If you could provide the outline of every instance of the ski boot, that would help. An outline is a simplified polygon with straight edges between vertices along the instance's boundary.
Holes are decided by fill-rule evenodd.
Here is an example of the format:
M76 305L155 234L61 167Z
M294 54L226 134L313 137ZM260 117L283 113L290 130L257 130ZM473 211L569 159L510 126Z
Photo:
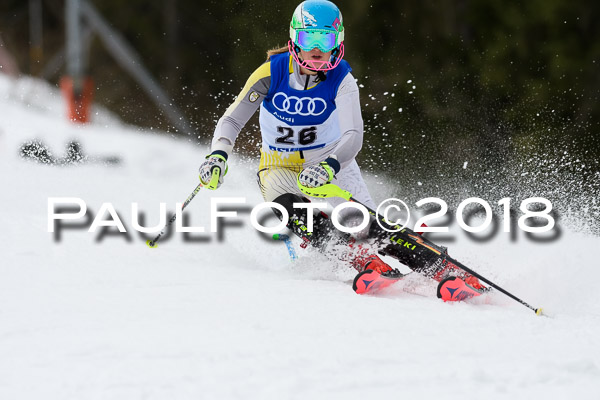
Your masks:
M433 276L433 279L441 283L443 281L450 277L458 277L468 285L473 288L477 290L484 290L485 288L479 281L476 277L472 275L467 273L449 261L445 260L443 267Z
M378 255L374 254L368 254L369 249L366 249L359 245L359 254L355 256L351 263L352 266L359 271L353 282L353 288L356 293L363 294L376 291L391 285L401 279L405 276L398 269L394 269L380 259Z

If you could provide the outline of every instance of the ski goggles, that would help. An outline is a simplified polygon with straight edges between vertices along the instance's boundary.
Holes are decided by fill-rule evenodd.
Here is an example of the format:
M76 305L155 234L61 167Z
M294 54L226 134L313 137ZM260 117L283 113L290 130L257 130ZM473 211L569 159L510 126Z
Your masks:
M296 30L296 35L294 42L298 47L304 51L310 51L316 48L320 49L323 52L328 52L338 47L337 41L339 33L328 30Z

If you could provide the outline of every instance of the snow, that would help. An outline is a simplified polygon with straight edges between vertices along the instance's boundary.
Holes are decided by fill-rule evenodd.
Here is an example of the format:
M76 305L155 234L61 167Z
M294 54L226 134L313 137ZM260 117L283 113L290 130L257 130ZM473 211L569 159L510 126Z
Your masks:
M52 88L26 77L15 82L0 74L0 186L2 190L0 220L0 399L257 399L462 398L469 395L489 399L564 398L595 399L600 388L600 309L596 294L600 274L594 252L600 239L562 228L559 240L543 243L531 242L521 231L514 242L504 233L478 244L451 226L450 254L536 307L543 306L553 317L536 317L532 311L498 293L464 303L446 304L435 298L435 284L414 274L377 296L358 296L351 290L352 271L329 266L320 255L298 249L301 259L291 264L283 242L266 240L249 225L249 211L239 208L239 225L224 227L224 235L192 234L204 241L186 242L180 233L150 250L131 225L131 203L138 202L148 226L158 224L159 202L166 202L169 217L176 202L183 202L197 185L197 169L207 149L184 140L125 126L103 110L94 110L95 122L84 127L67 122L61 96ZM48 197L77 197L83 199L94 216L106 201L116 208L130 234L99 237L85 228L64 230L59 242L47 231ZM245 197L248 208L262 201L254 180L257 162L233 155L224 186L215 193L201 190L185 211L191 225L208 227L210 197ZM68 140L78 140L90 161L70 166L45 165L21 159L18 148L31 139L42 140L58 158L63 156ZM370 184L379 202L387 195L379 185ZM116 155L122 162L116 165L94 160Z

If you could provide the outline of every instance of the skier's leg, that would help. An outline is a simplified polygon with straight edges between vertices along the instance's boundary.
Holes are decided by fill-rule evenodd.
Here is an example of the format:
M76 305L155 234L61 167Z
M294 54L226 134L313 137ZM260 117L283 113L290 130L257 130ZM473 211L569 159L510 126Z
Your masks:
M313 232L308 232L306 209L294 209L293 204L311 201L298 190L296 183L298 171L291 167L279 168L267 167L260 170L258 174L258 183L265 200L279 203L285 208L289 216L287 224L288 228L303 240L304 248L309 243L325 254L347 263L352 267L360 271L367 269L373 269L379 272L387 272L393 269L376 256L378 250L362 240L367 236L368 228L356 236L360 239L337 230L325 213L320 212L313 216ZM351 165L340 172L335 182L343 187L348 187L360 194L360 199L370 206L373 202L363 181L357 164L354 160ZM346 208L340 215L345 224L349 226L361 223L363 217L360 211ZM340 204L345 200L329 197L328 202L333 206ZM281 219L282 215L274 208L275 213Z
M296 181L298 172L293 168L277 168L270 167L261 169L257 175L258 179L258 183L265 201L280 203L286 209L289 218L286 224L291 231L303 240L303 247L309 244L323 251L328 242L335 238L337 231L323 212L313 216L313 232L309 232L307 224L307 209L294 209L293 204L296 203L311 202L297 189ZM277 209L273 209L278 218L282 219L282 215Z
M391 271L393 269L378 257L378 248L367 241L369 237L370 226L368 226L360 232L356 233L351 239L349 245L353 249L352 266L359 271L367 269L372 269L382 273ZM353 197L371 209L375 209L376 205L371 196L365 183L356 160L353 160L350 164L342 169L336 176L332 182L338 186L352 193ZM340 214L346 226L354 226L359 225L363 220L364 216L362 212L353 208L345 208ZM345 202L345 200L340 198L329 198L328 201L334 207ZM370 224L375 223L371 218Z
M306 209L294 208L293 203L301 203L310 202L309 200L294 193L286 193L272 200L273 202L281 204L286 210L288 215L287 227L297 236L303 240L302 248L309 244L318 249L324 251L329 243L334 242L334 243L343 242L348 239L339 234L327 216L321 212L313 216L313 224L312 231L309 231L308 220L308 212L313 212ZM284 217L278 209L273 208L274 213L281 219Z
M310 202L309 200L292 193L288 193L278 197L272 201L282 205L286 210L289 216L287 227L303 240L304 248L308 244L318 249L327 256L343 261L360 272L369 269L382 273L393 270L375 254L373 249L365 243L359 243L351 235L338 231L325 213L321 212L313 216L313 231L309 233L307 224L309 211L305 209L293 208L294 203ZM277 209L272 209L281 220L282 215Z

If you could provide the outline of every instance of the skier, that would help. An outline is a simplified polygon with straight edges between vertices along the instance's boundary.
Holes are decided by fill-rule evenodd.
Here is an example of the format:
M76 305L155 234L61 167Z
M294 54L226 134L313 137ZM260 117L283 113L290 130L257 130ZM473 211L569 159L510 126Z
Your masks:
M315 214L313 233L308 232L306 210L293 208L292 204L309 201L298 188L297 182L306 187L313 188L332 183L351 192L356 199L372 209L376 208L355 159L363 144L363 123L359 98L359 90L348 63L344 59L344 28L342 15L336 5L326 0L307 0L297 6L291 20L288 46L268 51L268 60L254 71L235 101L218 121L214 134L210 153L200 167L200 180L204 186L215 189L222 184L227 171L227 161L240 131L258 108L262 141L261 155L257 178L264 200L281 204L289 212L287 226L303 240L303 248L309 243L326 254L348 263L360 272L372 270L382 274L401 277L400 273L381 260L377 254L378 248L372 248L356 239L389 237L373 222L362 232L353 237L338 233L324 213ZM448 265L438 265L426 274L439 281L447 275ZM411 259L390 248L390 252L413 269L423 269L424 265L416 264ZM346 209L342 216L349 225L362 220L362 213L354 214ZM340 198L329 198L328 202L334 207L345 201ZM214 177L215 166L220 173ZM281 219L281 214L274 209Z

